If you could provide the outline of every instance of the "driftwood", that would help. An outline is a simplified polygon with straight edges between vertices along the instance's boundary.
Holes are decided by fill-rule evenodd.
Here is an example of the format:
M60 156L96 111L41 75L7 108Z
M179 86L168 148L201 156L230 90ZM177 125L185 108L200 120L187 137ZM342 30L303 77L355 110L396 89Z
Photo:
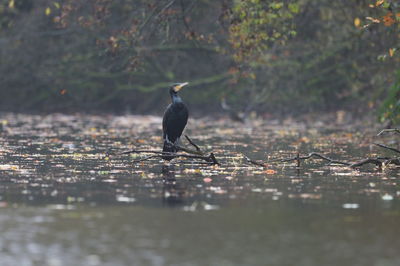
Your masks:
M254 165L263 167L267 167L269 163L280 162L290 162L295 161L297 164L297 168L300 168L301 162L312 158L320 159L328 162L328 164L334 164L354 168L360 167L368 164L372 164L378 166L381 170L384 166L392 164L395 165L400 165L400 157L393 157L395 158L388 157L366 158L356 162L349 162L332 159L322 154L316 152L312 152L305 156L300 156L299 152L295 157L279 159L270 160L265 162L256 161L251 159L247 156L243 155L246 161L247 162ZM395 148L384 145L385 144L373 143L377 146L391 151L400 154L400 150ZM386 132L391 132L400 133L400 129L384 129L378 133L378 136Z
M394 128L396 129L384 129L380 131L377 135L378 136L382 135L384 133L393 132L399 134L400 134L400 129Z
M244 156L247 162L257 166L267 167L269 163L284 162L291 162L295 161L297 164L297 168L300 168L301 162L312 158L321 159L328 162L328 165L332 164L345 166L349 167L354 168L360 167L369 164L373 164L381 168L386 165L392 164L396 165L400 165L400 158L376 157L378 158L368 158L355 162L348 162L336 160L330 158L317 152L313 152L305 156L300 156L298 155L294 157L279 159L275 159L270 161L262 162L256 161L251 159L246 156Z
M374 143L375 145L380 147L383 148L393 151L397 153L400 153L400 150L399 150L395 148L389 147L385 145L377 143Z
M400 157L387 157L365 158L355 162L351 162L338 160L327 157L327 156L317 152L312 152L307 155L300 156L299 152L293 157L285 158L281 158L265 161L256 161L243 154L245 161L250 164L262 167L267 168L269 164L274 163L296 162L297 169L300 169L302 161L315 158L325 161L330 165L332 164L346 167L355 168L370 164L374 165L381 169L387 165L393 164L394 165L400 165ZM213 165L220 165L213 152L210 152L207 156L189 136L185 135L186 140L195 148L194 150L178 145L174 145L178 152L179 153L166 152L151 150L131 150L116 154L119 155L135 153L153 154L151 155L134 161L135 163L149 160L155 158L162 158L169 155L172 158L178 158L178 157L203 160L206 164ZM400 150L395 148L384 145L385 144L373 143L377 146L391 151L400 154ZM385 129L378 133L378 136L386 132L391 132L400 133L400 129Z
M204 161L208 164L214 165L218 165L220 164L212 151L209 155L205 155L201 150L199 146L193 142L193 140L186 135L185 136L188 141L196 150L189 149L179 145L175 145L176 150L177 148L178 153L169 152L165 152L153 150L136 150L136 149L119 153L116 155L124 155L134 153L141 153L154 154L138 160L133 161L134 163L146 161L155 158L162 158L167 155L172 158L178 158L178 157L194 159L199 159ZM179 153L179 151L186 152L184 153Z
M171 158L176 158L180 157L194 159L200 159L206 161L207 163L214 164L219 164L214 154L215 153L211 153L207 156L197 155L186 154L182 153L162 152L151 150L132 150L125 152L121 153L121 154L142 153L151 153L155 154L132 162L140 162L148 160L154 158L163 158L163 156L167 155L173 157Z

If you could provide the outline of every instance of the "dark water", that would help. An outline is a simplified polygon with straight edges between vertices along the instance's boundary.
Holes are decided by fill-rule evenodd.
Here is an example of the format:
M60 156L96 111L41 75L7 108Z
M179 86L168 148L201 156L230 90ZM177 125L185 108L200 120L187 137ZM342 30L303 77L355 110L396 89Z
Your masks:
M373 130L365 131L343 128L334 128L318 123L301 124L291 121L284 123L258 121L244 125L222 120L216 121L199 120L188 125L188 134L206 150L215 152L221 163L219 167L203 165L189 160L179 159L167 166L159 158L137 163L133 162L146 155L114 155L133 148L148 149L160 149L160 118L131 116L122 117L106 116L33 116L4 114L2 118L0 165L0 265L305 265L400 265L400 203L399 169L388 168L381 172L371 167L355 170L314 161L305 162L298 171L292 163L272 164L266 169L246 164L241 153L258 160L293 156L298 150L304 153L317 151L338 159L351 160L374 155L381 152L369 144L375 141Z

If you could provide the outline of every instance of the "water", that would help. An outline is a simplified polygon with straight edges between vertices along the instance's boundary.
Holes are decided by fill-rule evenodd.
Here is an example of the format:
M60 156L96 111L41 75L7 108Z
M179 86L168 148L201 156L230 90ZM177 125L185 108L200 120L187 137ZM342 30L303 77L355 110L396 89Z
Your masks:
M312 265L400 265L398 249L400 245L399 169L389 168L381 172L370 166L357 170L325 164L318 160L305 162L298 171L292 163L270 164L267 169L247 164L243 159L242 152L253 159L281 158L293 156L298 150L303 153L317 151L337 159L354 161L364 157L381 154L381 150L372 147L374 130L365 130L310 123L282 123L256 121L245 125L224 121L192 120L188 126L188 133L203 149L215 152L222 166L209 166L181 158L168 166L157 158L137 163L133 162L147 155L115 155L119 152L134 148L147 149L161 149L161 118L146 116L68 116L62 115L38 116L3 114L0 157L0 265ZM396 139L388 135L387 141Z

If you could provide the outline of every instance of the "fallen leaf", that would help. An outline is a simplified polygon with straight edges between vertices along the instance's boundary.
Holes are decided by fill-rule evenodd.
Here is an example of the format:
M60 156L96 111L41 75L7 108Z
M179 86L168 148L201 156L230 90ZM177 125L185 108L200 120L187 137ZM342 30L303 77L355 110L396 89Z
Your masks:
M275 174L278 172L272 169L268 169L264 171L266 174L271 175Z
M212 179L208 177L207 177L203 179L203 182L208 183L212 182Z
M361 20L359 18L355 18L354 21L354 25L357 27L359 27L361 23Z

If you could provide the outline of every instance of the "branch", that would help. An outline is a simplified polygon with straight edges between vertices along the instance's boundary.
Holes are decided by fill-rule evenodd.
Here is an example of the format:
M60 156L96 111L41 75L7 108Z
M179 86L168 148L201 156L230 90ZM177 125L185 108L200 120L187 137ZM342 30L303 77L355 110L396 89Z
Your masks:
M305 156L300 156L299 153L294 157L288 158L271 160L266 162L261 162L253 160L248 157L244 155L244 158L250 163L258 166L267 167L267 163L278 162L288 162L297 161L297 168L301 167L300 166L300 161L310 159L314 157L320 159L327 161L330 164L336 164L353 168L359 167L368 164L373 164L382 169L382 166L391 164L400 165L400 158L389 158L385 157L371 158L364 159L360 161L353 163L335 160L328 157L324 155L314 152L312 152Z
M200 147L191 140L192 139L188 137L190 136L185 135L185 137L191 145L195 147L198 152L202 151L201 150Z
M380 168L382 167L383 163L383 162L376 158L368 158L361 161L351 164L350 167L353 168L359 167L368 164L374 164Z
M242 154L245 160L249 163L256 165L256 166L267 167L267 164L263 162L259 162L251 159L245 155L243 154Z
M273 160L269 162L284 162L297 161L298 163L298 167L300 167L300 166L299 162L302 160L306 160L311 158L314 157L327 161L330 163L338 164L343 165L350 166L351 164L351 163L335 160L318 153L314 152L310 153L306 156L299 156L299 154L294 157L290 158Z
M199 155L203 156L205 154L201 151L198 151L189 149L178 145L175 145L175 146L177 149L177 151L183 151L190 154Z
M400 129L395 128L393 129L384 129L380 131L377 135L378 136L382 135L383 133L394 132L400 134Z
M376 143L373 144L383 148L390 150L395 152L400 153L400 150L399 150L395 148L390 147L382 144Z
M132 162L136 163L149 160L153 158L158 158L161 156L159 155L153 155L140 159L134 161Z
M163 156L167 155L172 157L173 158L182 157L184 158L199 159L203 160L214 165L220 165L220 164L213 153L209 153L211 154L207 156L199 155L184 154L180 153L166 152L151 150L129 150L131 151L127 151L120 153L116 155L121 155L135 153L148 153L155 154L142 159L140 159L133 162L139 162L148 160L154 158L163 158ZM177 146L178 150L183 147L181 147ZM185 149L184 151L185 151L189 149Z
M392 158L385 161L386 166L387 165L389 164L400 165L400 158Z
M193 155L178 153L167 152L163 152L151 150L130 150L132 151L127 151L119 154L141 153L152 153L156 155L152 155L145 158L134 161L135 162L140 162L148 160L154 158L163 158L163 156L167 155L172 157L173 158L182 157L184 158L199 159L203 160L214 165L218 165L220 164L217 160L214 154L212 153L211 152L209 156Z

